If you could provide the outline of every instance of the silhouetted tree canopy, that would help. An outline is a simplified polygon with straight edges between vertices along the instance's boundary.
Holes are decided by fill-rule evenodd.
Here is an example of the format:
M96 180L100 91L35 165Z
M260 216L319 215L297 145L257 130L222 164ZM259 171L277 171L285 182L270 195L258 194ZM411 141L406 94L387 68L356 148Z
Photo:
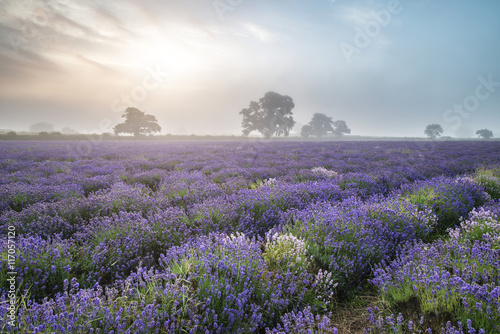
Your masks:
M312 128L309 124L305 124L307 125L302 126L301 131L301 135L303 138L307 138L314 135L314 132Z
M301 132L301 136L306 138L310 136L315 136L319 138L324 136L330 133L340 137L344 134L348 134L352 131L347 127L346 122L341 120L333 121L332 118L320 113L315 113L312 118L310 122L302 127Z
M288 136L290 131L295 123L292 116L292 110L295 106L291 97L287 96L283 96L274 92L267 92L264 97L259 100L259 102L251 101L249 108L245 108L239 112L243 115L242 126L244 136L248 136L252 131L257 131L267 138L269 138L274 135L280 136L281 135Z
M443 132L443 131L442 127L438 124L431 124L427 126L424 132L430 139L436 139L436 138L441 136Z
M132 134L137 137L138 136L145 135L161 131L160 125L158 125L156 117L152 115L144 113L136 108L130 107L125 110L125 111L122 117L125 118L125 122L115 125L114 130L115 134L126 133Z
M491 139L493 136L493 132L490 130L486 129L476 130L476 135L477 135L482 138L487 139Z
M345 121L341 120L339 120L334 122L333 123L334 131L334 135L338 136L339 137L343 136L345 134L350 134L351 132L350 127L349 129Z
M317 137L321 137L327 134L328 133L333 133L334 131L332 118L320 113L315 113L312 118L310 122L308 124L311 128L313 132L313 134Z

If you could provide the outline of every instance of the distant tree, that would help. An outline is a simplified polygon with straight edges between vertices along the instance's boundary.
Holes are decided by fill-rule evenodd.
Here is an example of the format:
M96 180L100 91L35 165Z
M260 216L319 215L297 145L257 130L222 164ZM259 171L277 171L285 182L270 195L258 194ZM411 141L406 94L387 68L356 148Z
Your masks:
M477 131L476 130L476 135L477 135L482 138L486 139L490 139L493 138L493 132L490 130L486 129L482 129Z
M333 123L334 128L334 134L339 137L341 137L345 134L350 134L351 132L350 128L348 128L347 124L342 120L338 120Z
M32 132L50 132L54 130L54 125L46 122L39 122L30 126L29 131Z
M314 135L319 138L324 136L328 133L334 133L333 122L332 118L320 113L315 113L312 118L310 122L308 124L311 128L313 132Z
M10 138L11 139L16 137L17 135L17 133L16 132L12 130L12 131L7 132L6 134L7 138Z
M302 127L301 134L304 137L315 136L319 138L324 136L330 133L340 137L345 133L350 133L351 131L347 126L345 122L341 120L337 121L333 121L332 118L320 113L315 113L312 118L310 122L306 125Z
M301 131L301 135L303 138L307 138L314 135L314 132L312 128L309 124L305 124L307 125L302 126Z
M125 122L118 124L114 127L114 131L116 135L123 133L127 133L132 134L137 137L138 136L145 135L161 131L160 125L158 125L156 117L152 115L146 114L136 108L130 107L125 110L125 111L122 117L125 118Z
M244 136L248 136L252 131L257 131L267 138L269 138L274 135L280 136L281 135L288 136L290 131L295 123L292 116L292 110L295 106L291 97L287 96L284 96L274 92L267 92L264 97L259 100L259 102L251 101L249 107L241 110L239 114L243 116L242 125Z
M443 131L442 127L438 124L431 124L427 126L424 132L429 138L434 140L442 135Z

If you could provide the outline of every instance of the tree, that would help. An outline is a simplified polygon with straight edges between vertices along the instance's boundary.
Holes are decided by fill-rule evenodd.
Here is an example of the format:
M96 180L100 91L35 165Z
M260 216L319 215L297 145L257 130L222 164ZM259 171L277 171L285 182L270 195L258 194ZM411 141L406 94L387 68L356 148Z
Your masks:
M351 132L350 127L349 129L345 121L341 120L338 120L333 123L334 128L334 133L336 136L341 137L345 134L350 134Z
M443 131L442 127L438 124L431 124L427 126L424 132L430 139L434 139L433 140L442 135Z
M117 136L120 133L128 133L132 134L137 137L138 136L149 134L161 131L161 127L158 125L156 117L152 115L146 114L136 108L130 107L125 110L125 111L122 117L126 119L124 123L117 124L114 128L114 131Z
M274 135L280 136L281 135L288 136L290 131L295 123L292 116L292 110L295 106L291 97L287 96L283 96L274 92L267 92L264 97L259 100L259 102L251 101L249 107L241 110L239 114L243 116L242 125L244 136L248 136L252 131L257 131L267 138L269 138Z
M320 113L315 113L312 118L310 122L302 127L301 132L301 136L306 138L313 135L319 138L328 134L331 133L339 137L346 133L350 133L351 131L347 126L345 122L341 120L337 121L333 121L332 118Z
M302 126L301 131L301 135L303 138L307 138L314 135L314 132L312 128L309 124L305 124L307 125Z
M312 118L311 120L308 124L311 128L313 132L314 135L319 138L325 135L330 132L330 133L334 133L333 122L332 118L320 113L315 113Z
M493 136L493 132L490 130L486 129L482 129L477 131L476 130L476 135L477 135L482 138L487 139L491 139Z

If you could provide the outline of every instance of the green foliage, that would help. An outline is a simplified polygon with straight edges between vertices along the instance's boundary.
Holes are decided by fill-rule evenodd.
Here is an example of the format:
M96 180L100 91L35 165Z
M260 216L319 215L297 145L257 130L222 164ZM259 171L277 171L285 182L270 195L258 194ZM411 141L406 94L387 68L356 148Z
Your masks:
M304 241L290 234L276 235L272 239L268 239L265 247L265 251L262 256L267 263L270 270L284 271L289 270L296 272L306 272L310 264L307 257L307 252L306 245Z
M494 199L500 199L500 168L494 168L492 169L480 169L476 171L474 178L475 181L481 185L490 196Z
M405 199L412 203L417 205L421 208L431 207L436 215L437 215L439 223L436 231L439 235L445 232L447 228L451 227L457 224L461 216L448 201L445 194L439 194L433 187L424 187L419 189L415 192L407 195Z
M462 217L466 217L469 212L475 207L482 205L490 198L480 186L471 179L464 179L451 180L443 179L436 179L419 184L403 190L401 198L408 201L412 204L416 205L422 209L431 208L438 218L438 224L436 228L437 235L445 233L448 228L456 226Z

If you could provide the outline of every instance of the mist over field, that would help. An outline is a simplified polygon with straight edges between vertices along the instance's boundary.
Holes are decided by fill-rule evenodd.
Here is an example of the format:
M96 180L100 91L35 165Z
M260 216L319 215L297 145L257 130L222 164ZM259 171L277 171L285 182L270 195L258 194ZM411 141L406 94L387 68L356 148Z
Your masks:
M0 130L28 131L35 124L42 122L52 125L52 131L90 133L112 132L127 107L134 107L157 117L162 134L240 135L242 119L238 112L271 91L291 97L295 104L293 115L295 123L289 135L298 135L314 114L319 113L347 123L354 135L411 137L422 136L427 124L441 124L445 136L469 138L476 137L476 130L488 128L497 138L500 134L500 46L496 42L500 24L497 18L500 6L497 1L399 0L369 1L324 0L310 1L219 0L209 1L97 1L47 0L5 0L1 2L0 27Z

